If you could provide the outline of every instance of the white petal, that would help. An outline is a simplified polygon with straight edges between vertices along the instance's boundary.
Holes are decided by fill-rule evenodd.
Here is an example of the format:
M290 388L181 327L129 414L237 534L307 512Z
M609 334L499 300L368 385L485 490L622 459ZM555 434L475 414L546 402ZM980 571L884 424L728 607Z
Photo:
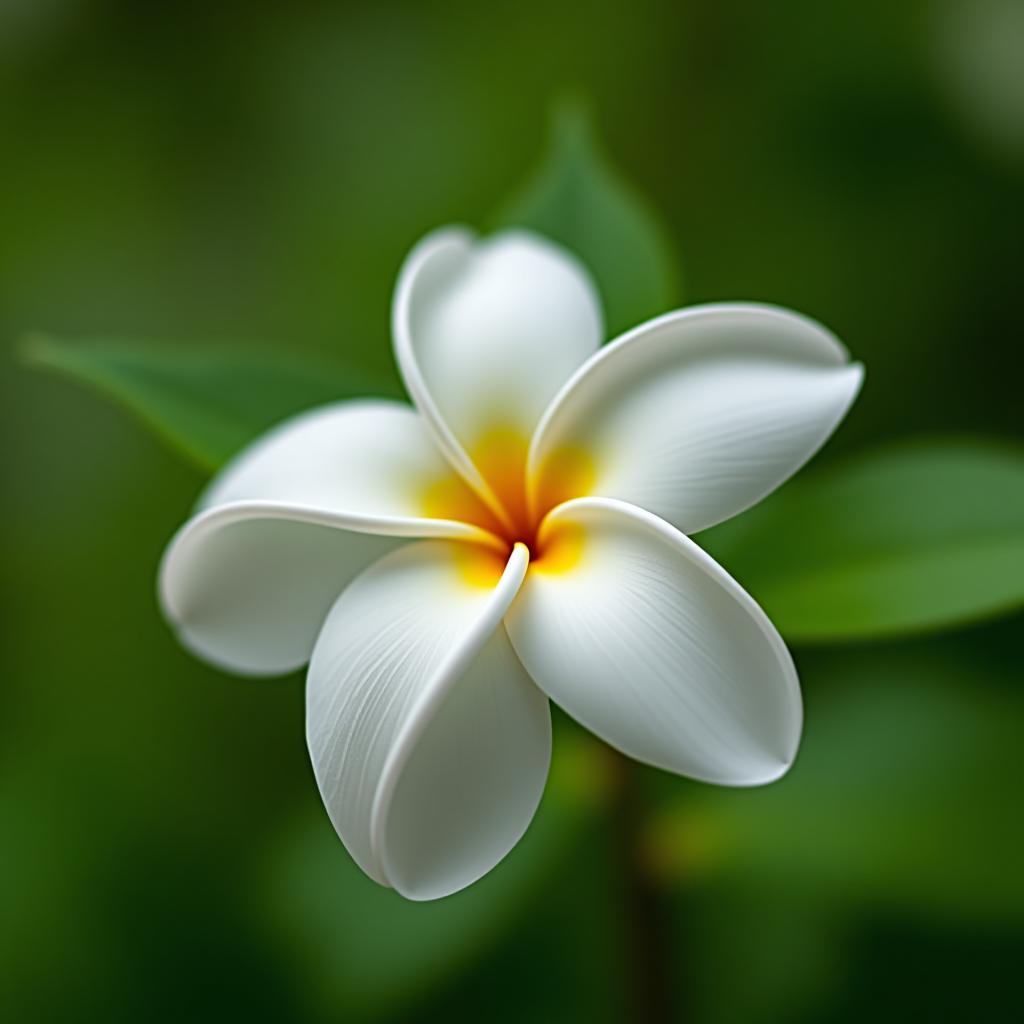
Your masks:
M167 547L160 572L160 596L165 612L185 646L203 658L229 670L250 674L279 674L307 663L324 616L347 583L363 568L408 537L483 538L480 528L460 520L492 521L488 511L436 450L419 415L407 406L381 401L343 403L306 413L282 424L238 455L213 481L199 504L206 509L186 524Z
M218 474L199 501L202 509L237 501L275 502L365 518L371 531L373 517L409 520L410 535L432 536L416 530L412 523L421 518L450 519L457 514L490 517L441 455L420 415L406 404L382 400L358 400L318 408L289 419L243 450ZM446 515L439 514L436 497L443 492L449 500Z
M584 498L558 507L541 529L540 554L505 622L514 647L538 686L567 711L604 740L631 757L679 774L726 785L752 785L771 781L787 771L795 756L802 724L802 707L795 669L781 638L756 603L701 549L667 523L641 509L610 499Z
M529 555L518 545L507 564L467 545L423 541L386 556L355 580L332 608L315 648L307 683L307 739L320 791L335 828L353 857L371 877L413 899L433 899L463 888L492 868L522 836L538 804L546 777L550 753L550 718L546 699L529 679L511 648L500 621L522 582Z
M164 554L159 577L159 594L164 613L177 632L180 642L195 654L227 670L250 675L274 675L290 671L307 663L324 616L347 582L371 562L401 542L397 537L379 536L342 529L329 516L286 507L241 503L214 508L190 520L173 539Z
M689 534L711 526L756 503L798 469L823 444L845 414L862 383L863 367L849 363L842 345L820 325L786 310L750 304L693 307L648 322L604 348L562 389L539 426L531 448L530 475L534 504L542 510L569 498L589 494L616 498L647 508Z
M554 243L524 231L507 231L478 242L468 230L445 229L429 235L410 254L400 274L393 307L393 326L397 361L412 399L430 423L452 462L482 492L504 490L506 466L492 467L487 449L507 449L518 442L520 464L524 463L530 435L550 400L570 376L597 349L602 337L600 305L583 266Z

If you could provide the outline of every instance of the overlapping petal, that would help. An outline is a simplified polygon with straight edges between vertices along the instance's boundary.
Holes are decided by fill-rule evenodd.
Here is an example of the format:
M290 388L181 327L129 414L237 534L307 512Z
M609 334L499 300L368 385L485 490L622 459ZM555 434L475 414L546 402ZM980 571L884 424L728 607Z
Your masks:
M215 664L246 674L277 674L305 665L324 616L349 579L406 537L482 538L481 528L448 516L448 509L465 521L478 514L484 522L489 513L439 454L416 411L396 403L371 401L338 404L291 419L246 449L217 476L200 501L201 512L181 529L165 552L160 575L160 598L184 645Z
M242 451L215 478L199 500L201 509L239 501L276 502L364 519L369 530L377 519L403 522L412 535L421 535L419 522L426 518L451 521L456 513L463 522L490 517L472 491L463 483L437 448L421 416L408 405L378 398L343 402L312 410L287 420Z
M571 497L587 494L621 499L648 509L689 534L733 516L767 495L812 456L842 419L860 387L863 370L849 361L843 346L820 325L788 310L753 304L717 304L687 309L655 319L622 336L594 356L561 391L548 410L533 439L529 462L533 506L541 511Z
M622 502L600 498L586 498L566 503L550 514L542 530L540 555L505 621L513 646L538 686L582 724L628 756L673 772L720 784L751 785L771 781L785 772L795 757L802 724L802 707L795 669L781 638L754 600L690 539L656 516Z
M550 755L550 719L546 697L533 685L512 650L500 622L526 575L527 549L517 545L507 564L473 546L428 540L407 546L372 565L347 588L326 618L310 665L307 688L307 738L319 788L335 828L354 858L370 876L414 899L438 898L466 886L492 868L520 838L532 817L544 787Z
M430 423L449 458L480 491L509 503L508 488L520 487L530 435L551 398L580 365L595 352L603 337L599 301L582 265L554 243L523 231L505 231L480 242L466 230L446 229L431 234L414 249L401 271L394 300L393 323L396 357L410 395Z

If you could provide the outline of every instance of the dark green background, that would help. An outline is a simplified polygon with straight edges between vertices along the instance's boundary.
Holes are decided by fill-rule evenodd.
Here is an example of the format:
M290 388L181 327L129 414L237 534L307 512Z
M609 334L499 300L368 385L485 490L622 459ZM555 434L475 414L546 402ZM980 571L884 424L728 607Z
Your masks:
M927 2L377 4L177 4L10 0L0 8L0 334L3 340L2 677L0 708L0 1017L14 1021L459 1019L629 1020L624 928L593 752L560 721L560 740L581 746L581 778L552 794L533 838L453 910L418 917L353 874L321 811L304 747L302 679L252 683L207 670L178 649L155 609L154 574L163 544L186 515L202 479L116 410L71 384L19 366L14 342L28 330L199 346L213 342L342 358L364 372L390 375L389 292L402 255L425 229L454 220L482 223L540 158L551 102L568 89L589 99L610 153L659 210L683 257L686 300L761 299L795 307L829 324L869 368L865 393L819 463L885 439L963 430L1021 438L1020 298L1024 223L1024 78L1020 4L1010 0ZM794 774L770 790L737 794L648 775L658 806L651 844L664 855L676 932L676 986L692 1021L992 1020L1017 1008L1024 927L1020 810L1022 703L1019 616L938 638L797 652L808 706L805 748Z

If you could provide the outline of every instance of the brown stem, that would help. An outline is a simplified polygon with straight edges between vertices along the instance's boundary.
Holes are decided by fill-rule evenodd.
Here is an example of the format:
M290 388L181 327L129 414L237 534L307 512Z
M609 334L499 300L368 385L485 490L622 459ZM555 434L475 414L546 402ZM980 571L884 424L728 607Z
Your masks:
M616 784L612 810L616 852L622 883L622 898L625 929L630 1005L630 1020L642 1024L663 1024L681 1019L675 1012L673 993L674 978L670 908L654 876L642 842L646 807L637 764L609 750Z

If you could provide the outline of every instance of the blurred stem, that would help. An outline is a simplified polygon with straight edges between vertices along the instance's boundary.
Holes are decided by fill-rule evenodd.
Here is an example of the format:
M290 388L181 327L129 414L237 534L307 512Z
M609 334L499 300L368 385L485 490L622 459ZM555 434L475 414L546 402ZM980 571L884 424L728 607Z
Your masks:
M630 1003L629 1008L630 1019L641 1024L660 1024L680 1020L673 999L673 966L677 959L673 954L670 908L645 851L643 835L647 809L639 768L636 763L609 749L615 783L612 809L615 850L621 886Z

